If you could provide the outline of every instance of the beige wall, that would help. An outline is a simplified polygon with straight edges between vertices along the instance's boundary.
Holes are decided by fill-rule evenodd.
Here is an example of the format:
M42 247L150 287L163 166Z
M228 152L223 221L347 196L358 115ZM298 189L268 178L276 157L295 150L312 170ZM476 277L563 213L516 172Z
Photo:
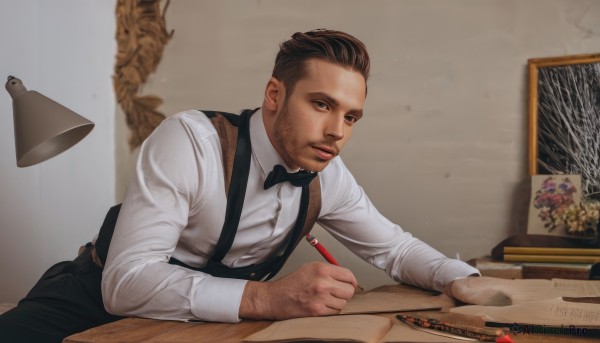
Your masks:
M449 256L467 259L488 254L493 246L509 235L524 229L527 201L527 165L526 62L527 58L600 52L600 2L588 0L560 0L352 1L207 1L177 0L171 2L167 15L167 26L176 30L173 40L168 44L160 68L144 89L144 93L160 95L165 102L161 109L168 114L189 108L234 111L261 104L263 88L268 80L278 44L294 32L325 27L347 31L365 42L372 56L372 70L365 116L356 128L353 139L342 154L344 160L381 212L395 222ZM390 282L382 272L369 267L338 244L327 234L318 229L319 237L334 253L341 263L353 269L363 285L369 287ZM135 154L129 154L122 113L117 114L117 197L124 193ZM320 258L304 244L286 270L308 259Z

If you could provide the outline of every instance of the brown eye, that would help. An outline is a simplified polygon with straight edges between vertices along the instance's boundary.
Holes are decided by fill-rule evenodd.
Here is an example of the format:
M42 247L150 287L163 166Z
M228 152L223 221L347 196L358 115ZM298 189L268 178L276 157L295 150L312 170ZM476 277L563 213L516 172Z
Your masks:
M317 108L321 110L328 110L328 105L324 102L320 100L315 100L314 102L313 100L313 105Z
M358 120L358 118L356 116L352 115L347 115L344 119L352 124L356 123Z

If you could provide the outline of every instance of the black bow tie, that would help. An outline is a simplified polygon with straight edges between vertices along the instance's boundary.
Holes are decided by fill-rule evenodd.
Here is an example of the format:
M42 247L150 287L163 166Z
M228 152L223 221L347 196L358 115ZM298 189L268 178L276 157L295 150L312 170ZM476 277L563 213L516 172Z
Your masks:
M308 185L318 174L305 171L301 171L294 173L288 173L286 169L281 165L276 165L273 170L269 174L266 179L264 185L264 189L268 189L276 184L287 181L291 182L295 186L299 187L301 186Z

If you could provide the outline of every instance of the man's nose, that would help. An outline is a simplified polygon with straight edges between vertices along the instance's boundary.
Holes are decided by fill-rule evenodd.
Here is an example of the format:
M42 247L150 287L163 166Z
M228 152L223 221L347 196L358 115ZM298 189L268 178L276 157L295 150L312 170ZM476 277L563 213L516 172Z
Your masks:
M337 141L337 140L341 140L344 136L344 131L345 119L343 115L332 116L328 121L325 131L326 136L330 137Z

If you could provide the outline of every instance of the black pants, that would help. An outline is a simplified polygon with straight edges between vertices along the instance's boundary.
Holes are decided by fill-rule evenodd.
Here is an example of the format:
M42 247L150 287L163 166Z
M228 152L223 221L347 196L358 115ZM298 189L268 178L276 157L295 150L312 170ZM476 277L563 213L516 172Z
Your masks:
M104 308L100 289L102 270L93 263L91 252L91 247L87 247L84 252L73 261L60 262L46 271L25 298L20 301L16 307L0 315L0 339L4 342L61 342L63 338L99 325L115 321L122 318L108 313Z

